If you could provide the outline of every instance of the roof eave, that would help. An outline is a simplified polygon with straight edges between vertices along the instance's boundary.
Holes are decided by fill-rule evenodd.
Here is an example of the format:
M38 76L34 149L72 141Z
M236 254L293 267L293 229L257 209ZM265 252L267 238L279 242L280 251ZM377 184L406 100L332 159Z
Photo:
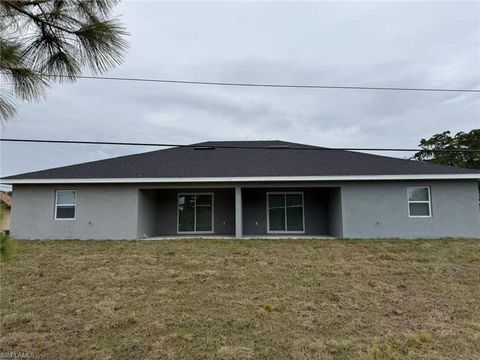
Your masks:
M16 184L97 184L120 183L189 183L222 182L279 182L283 181L288 182L307 181L382 181L415 180L464 180L468 179L475 180L480 180L480 173L470 173L465 174L421 174L399 175L350 175L328 176L268 176L246 177L209 177L155 178L97 178L53 179L0 179L0 183L13 185Z

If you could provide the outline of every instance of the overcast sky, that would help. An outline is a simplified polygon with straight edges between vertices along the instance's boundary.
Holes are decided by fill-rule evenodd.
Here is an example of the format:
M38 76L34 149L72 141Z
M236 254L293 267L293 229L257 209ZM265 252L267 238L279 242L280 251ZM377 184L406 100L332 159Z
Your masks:
M141 77L209 81L421 87L480 88L480 2L405 2L231 3L179 3L124 1L117 9L130 33L130 48L125 64L109 72L109 76ZM41 103L21 103L16 118L7 122L1 137L114 141L188 143L210 140L277 139L323 146L356 147L416 147L420 139L445 130L466 131L480 127L480 94L240 88L155 84L93 80L82 80L73 84L55 85ZM104 146L1 143L1 176L143 151L153 149Z

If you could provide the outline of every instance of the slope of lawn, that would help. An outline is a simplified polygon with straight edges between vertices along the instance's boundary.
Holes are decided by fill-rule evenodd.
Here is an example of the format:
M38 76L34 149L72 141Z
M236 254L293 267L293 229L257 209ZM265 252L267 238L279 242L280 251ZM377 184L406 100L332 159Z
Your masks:
M358 240L177 240L173 241L16 241L17 255L12 262L1 265L1 329L0 358L11 353L46 359L402 359L480 359L480 240Z

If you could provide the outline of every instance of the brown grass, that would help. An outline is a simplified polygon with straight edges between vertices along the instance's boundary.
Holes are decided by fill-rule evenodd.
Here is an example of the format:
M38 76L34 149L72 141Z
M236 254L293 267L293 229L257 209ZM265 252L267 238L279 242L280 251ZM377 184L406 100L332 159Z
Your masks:
M49 359L407 359L480 359L480 240L395 240L387 241L298 240L291 241L269 240L186 240L179 241L17 241L18 254L13 262L1 265L1 332L0 355L12 352Z

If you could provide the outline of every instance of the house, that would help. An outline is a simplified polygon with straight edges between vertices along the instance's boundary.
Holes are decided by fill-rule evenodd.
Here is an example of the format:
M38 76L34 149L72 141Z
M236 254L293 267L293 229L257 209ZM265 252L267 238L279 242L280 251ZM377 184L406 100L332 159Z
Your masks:
M11 197L7 194L3 192L0 192L0 232L7 232L7 234L10 230L11 208Z
M13 185L12 235L25 239L135 239L180 236L262 237L273 236L328 236L350 238L396 238L480 237L480 214L478 205L480 172L471 170L349 151L331 149L280 141L229 141L225 142L208 142L62 167L8 177L2 181Z

